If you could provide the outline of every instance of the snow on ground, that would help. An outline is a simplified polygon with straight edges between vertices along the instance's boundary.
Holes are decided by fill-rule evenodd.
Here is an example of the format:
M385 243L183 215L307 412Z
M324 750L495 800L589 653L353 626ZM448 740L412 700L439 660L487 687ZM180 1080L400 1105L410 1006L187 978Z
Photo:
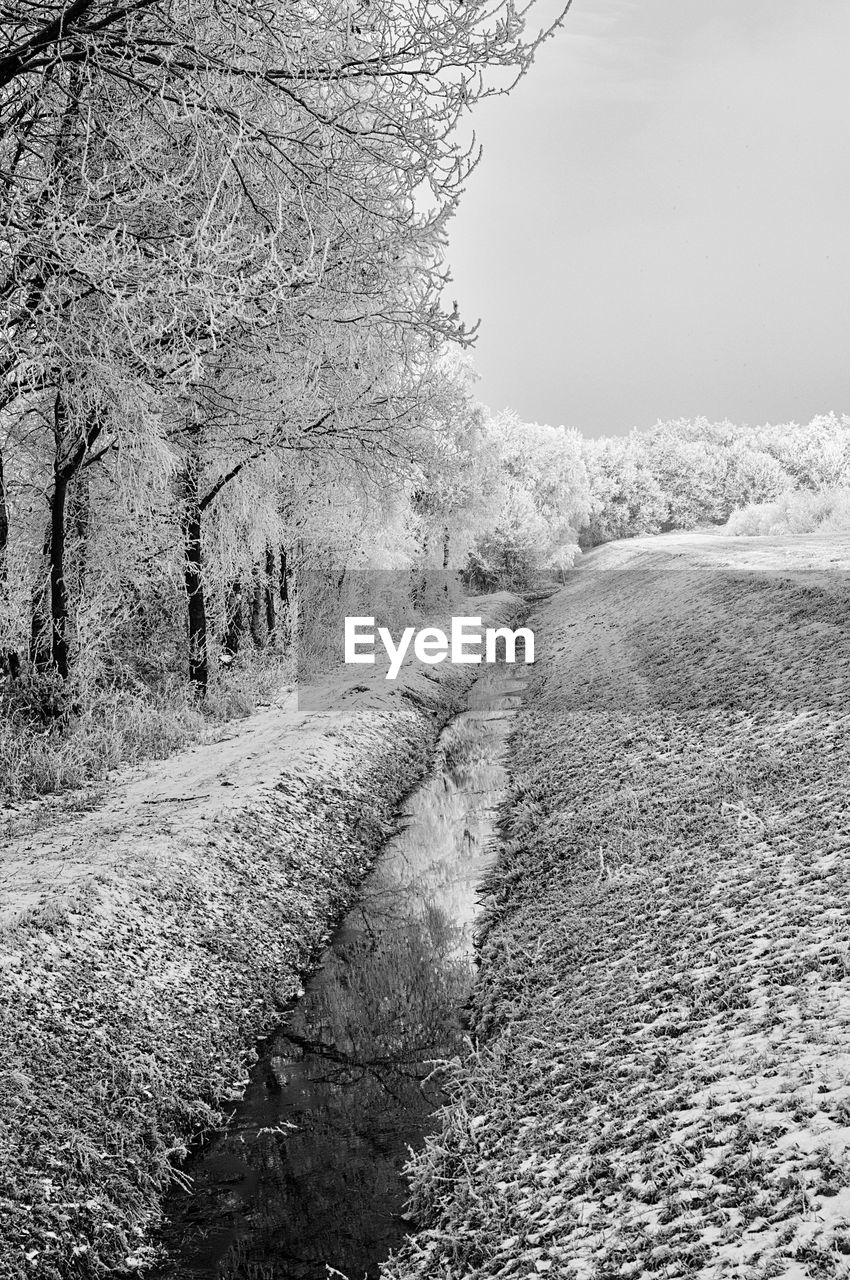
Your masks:
M283 769L300 779L321 768L345 768L353 748L352 718L366 725L389 713L398 694L370 680L368 694L347 692L343 686L332 710L310 714L298 711L296 695L292 690L275 705L212 735L210 741L186 749L164 760L118 772L100 803L75 813L67 797L52 807L29 801L7 814L0 875L0 928L14 923L39 905L66 892L78 892L85 879L144 861L169 861L227 815L246 808L277 781Z
M850 1275L850 752L850 544L832 538L730 539L709 535L673 535L604 547L592 553L537 619L538 662L512 750L512 798L503 817L504 850L493 876L470 1026L479 1050L460 1068L443 1132L415 1163L414 1207L421 1229L385 1274L396 1279L563 1276L583 1280L671 1277L809 1280Z
M84 1280L105 1274L138 1274L153 1258L151 1236L160 1197L188 1140L217 1121L221 1105L239 1093L258 1038L277 1022L387 835L394 829L397 803L428 767L438 729L459 706L473 671L443 666L429 674L410 670L392 687L366 668L334 679L322 713L303 714L291 706L272 708L233 729L232 734L116 780L98 808L75 815L64 806L11 811L0 866L0 1280ZM489 618L508 621L520 604L515 598L489 598Z

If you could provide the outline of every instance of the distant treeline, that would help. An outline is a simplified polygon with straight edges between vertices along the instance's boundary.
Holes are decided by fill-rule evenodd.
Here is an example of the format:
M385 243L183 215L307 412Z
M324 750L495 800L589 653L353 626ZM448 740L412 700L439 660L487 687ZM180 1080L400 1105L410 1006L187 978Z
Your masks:
M624 437L585 441L583 452L592 498L592 509L579 534L581 545L587 547L618 538L725 523L733 512L757 504L769 503L796 489L818 492L850 485L850 417L830 414L817 417L805 426L794 423L747 427L704 419L668 421Z
M484 422L479 445L482 511L468 554L468 569L477 585L502 583L520 587L534 570L568 568L579 551L615 539L723 524L737 511L753 513L732 531L786 531L812 522L817 511L834 520L843 506L830 496L850 484L850 417L827 414L803 426L794 423L748 427L703 419L669 421L620 437L587 439L570 429L527 424L507 412ZM796 493L821 495L818 503L797 503L772 513L768 506Z

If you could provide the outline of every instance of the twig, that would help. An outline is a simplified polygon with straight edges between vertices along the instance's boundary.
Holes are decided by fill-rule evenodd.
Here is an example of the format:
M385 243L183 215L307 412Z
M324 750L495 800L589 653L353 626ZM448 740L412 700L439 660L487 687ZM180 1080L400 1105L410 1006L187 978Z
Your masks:
M165 803L183 803L204 798L209 798L210 792L197 795L174 797L167 797L143 800L141 803L151 805Z

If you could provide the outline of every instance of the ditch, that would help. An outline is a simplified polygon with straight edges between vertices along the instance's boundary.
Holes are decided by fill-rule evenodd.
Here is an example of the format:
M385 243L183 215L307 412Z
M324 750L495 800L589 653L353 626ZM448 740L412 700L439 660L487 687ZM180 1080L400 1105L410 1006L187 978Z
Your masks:
M474 929L482 877L493 857L497 811L507 789L504 748L524 688L513 667L485 667L469 694L466 708L441 732L433 772L406 800L399 833L387 842L290 1016L262 1045L243 1098L233 1107L227 1126L184 1165L181 1182L167 1199L162 1241L172 1261L158 1272L158 1280L324 1280L329 1275L370 1280L407 1232L405 1163L438 1123L435 1114L444 1101L440 1066L463 1051L463 1011L474 975Z

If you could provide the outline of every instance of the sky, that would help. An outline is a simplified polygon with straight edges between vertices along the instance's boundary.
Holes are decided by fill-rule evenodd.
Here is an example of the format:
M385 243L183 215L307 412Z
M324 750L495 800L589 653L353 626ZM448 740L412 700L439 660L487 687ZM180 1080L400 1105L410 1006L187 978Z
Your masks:
M589 435L616 434L671 418L700 416L744 423L807 421L820 412L850 412L850 111L847 75L850 5L843 0L575 0L562 29L542 47L528 76L511 95L477 104L473 123L485 151L450 229L448 259L464 321L482 320L473 363L481 378L476 393L491 409L513 408L523 420L573 425Z

